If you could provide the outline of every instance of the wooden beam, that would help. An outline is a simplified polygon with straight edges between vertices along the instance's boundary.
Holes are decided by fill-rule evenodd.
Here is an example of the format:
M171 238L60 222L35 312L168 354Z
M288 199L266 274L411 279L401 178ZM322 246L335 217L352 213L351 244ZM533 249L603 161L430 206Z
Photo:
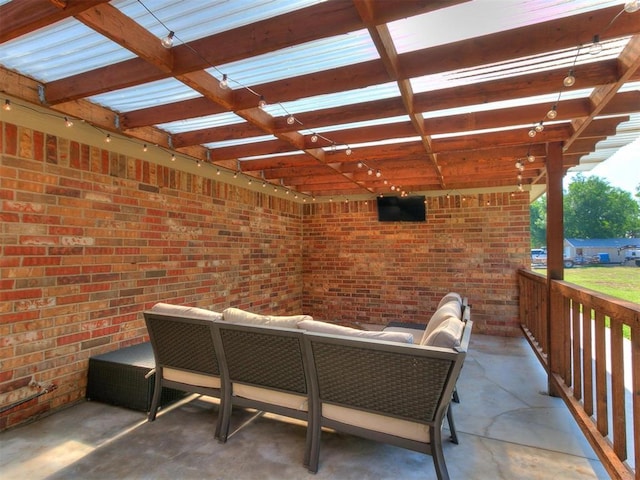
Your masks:
M54 23L78 14L101 3L105 3L110 0L66 0L62 1L40 0L21 0L6 3L0 6L0 22L2 26L0 30L0 44L27 34Z
M116 8L107 3L98 5L93 8L77 13L76 18L89 27L134 53L138 56L165 73L170 73L173 68L173 58L171 50L163 48L157 37L153 35L133 20L123 14Z

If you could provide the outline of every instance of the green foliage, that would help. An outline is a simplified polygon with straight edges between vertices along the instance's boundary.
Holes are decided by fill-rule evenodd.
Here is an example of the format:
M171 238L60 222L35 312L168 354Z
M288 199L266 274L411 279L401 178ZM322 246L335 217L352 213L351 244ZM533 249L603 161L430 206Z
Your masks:
M546 246L546 230L547 204L546 195L543 195L534 201L530 206L530 226L531 248L537 248Z
M640 233L640 206L630 193L619 188L613 187L605 180L595 175L587 178L578 174L568 188L568 192L564 196L564 233L566 238L617 238L634 236Z

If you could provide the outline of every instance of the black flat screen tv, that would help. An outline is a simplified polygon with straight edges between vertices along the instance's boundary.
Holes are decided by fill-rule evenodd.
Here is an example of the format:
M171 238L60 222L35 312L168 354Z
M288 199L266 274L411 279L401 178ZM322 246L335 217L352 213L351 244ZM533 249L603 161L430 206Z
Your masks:
M389 196L377 196L378 220L382 222L426 222L425 196L409 196L405 197Z

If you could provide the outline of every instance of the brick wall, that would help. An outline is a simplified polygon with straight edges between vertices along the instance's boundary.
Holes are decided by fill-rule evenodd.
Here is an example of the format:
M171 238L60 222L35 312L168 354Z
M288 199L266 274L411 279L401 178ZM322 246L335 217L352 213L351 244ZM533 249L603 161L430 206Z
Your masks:
M193 305L220 310L232 305L257 312L300 313L302 297L301 269L302 243L301 204L200 176L9 123L0 123L0 217L1 221L0 299L0 407L18 402L42 390L29 385L57 385L57 389L0 415L0 430L34 416L83 397L89 356L146 340L142 310L160 301Z
M425 323L441 296L451 290L459 291L471 299L476 332L512 335L517 333L517 292L516 269L527 264L529 243L528 193L429 197L426 223L378 223L375 201L305 204L219 180L214 176L177 168L174 164L118 153L94 142L85 143L9 123L0 123L0 408L39 392L32 384L57 386L56 390L0 414L0 430L84 397L88 357L147 339L141 312L159 300L221 310L231 305L257 312L287 314L303 312L324 320L384 324L392 320Z
M528 193L492 193L494 194L456 195L427 198L427 221L423 223L390 223L377 221L376 202L340 202L306 205L304 219L304 244L303 265L304 291L303 310L317 318L346 323L364 323L385 324L391 321L427 323L441 296L453 289L468 297L473 309L474 331L502 335L519 335L517 269L526 266L529 246L529 206Z

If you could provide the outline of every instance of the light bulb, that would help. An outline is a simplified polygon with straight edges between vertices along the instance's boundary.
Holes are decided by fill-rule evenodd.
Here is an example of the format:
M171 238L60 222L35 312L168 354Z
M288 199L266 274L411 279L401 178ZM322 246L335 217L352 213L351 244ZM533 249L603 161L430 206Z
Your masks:
M594 55L600 54L603 48L599 40L599 35L594 35L593 40L593 42L589 50L589 54Z
M73 126L73 122L67 117L64 117L64 119L66 127L71 127Z
M544 130L544 126L542 122L541 122L534 127L536 132L539 133L543 131Z
M219 168L216 170L216 175L221 175L221 172Z
M147 144L144 144L143 147L143 152L147 152L148 150Z
M373 175L373 171L370 167L367 172L367 173L369 176Z
M237 170L236 172L234 172L233 178L237 178L238 174Z
M264 189L266 186L266 182L263 181L262 186Z
M177 159L176 158L175 154L172 154L171 159L172 163L173 162Z
M164 48L170 49L173 45L173 40L175 33L172 31L170 31L167 36L161 39L161 43Z
M359 168L363 168L364 165L362 161L360 161L357 163L357 167Z
M312 143L316 143L318 140L318 136L315 134L314 133L311 137L311 141Z
M252 183L252 179L249 179L248 182L249 185L253 184Z
M574 85L576 80L574 75L574 71L575 70L571 69L566 77L564 78L563 83L565 87L570 87Z
M289 115L286 121L288 125L293 125L295 123L295 119L293 115Z
M201 161L199 160L197 160L197 167L201 167Z
M258 103L258 107L262 109L266 107L267 103L264 97L264 96L261 95Z
M376 172L376 177L378 178L382 176L380 175L382 175L380 170L378 169Z
M110 134L107 134L105 138L105 142L108 143L110 143L112 139L111 138Z
M519 161L518 160L515 164L516 169L521 170L523 169L523 166L521 162Z
M347 148L345 152L347 156L348 156L352 154L352 152L351 148Z
M535 137L537 132L535 132L537 131L533 128L529 130L528 135L528 136L532 138Z
M522 176L523 175L519 174L518 173L517 178L520 182L522 180Z
M9 99L5 99L5 102L3 106L3 110L7 111L11 111L12 108L11 103Z
M557 116L557 105L554 105L547 113L547 117L550 119L555 119Z
M521 193L523 191L523 187L522 184L518 184L518 189Z
M535 156L530 154L528 154L527 158L528 162L533 163L535 160Z
M624 8L624 10L628 13L633 13L639 10L640 8L640 1L638 0L629 0L625 3Z
M222 89L224 89L228 88L228 79L227 74L223 74L223 76L219 83L219 87Z

